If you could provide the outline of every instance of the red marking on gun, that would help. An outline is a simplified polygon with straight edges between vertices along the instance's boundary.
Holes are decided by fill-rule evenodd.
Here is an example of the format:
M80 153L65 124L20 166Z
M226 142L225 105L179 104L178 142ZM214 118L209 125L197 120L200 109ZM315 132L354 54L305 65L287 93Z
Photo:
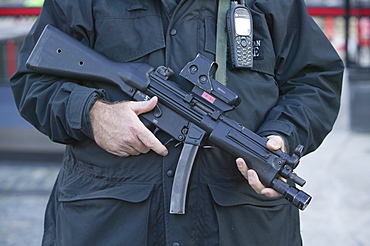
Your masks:
M210 102L211 103L215 103L213 102L217 99L206 92L203 92L202 97L203 98Z

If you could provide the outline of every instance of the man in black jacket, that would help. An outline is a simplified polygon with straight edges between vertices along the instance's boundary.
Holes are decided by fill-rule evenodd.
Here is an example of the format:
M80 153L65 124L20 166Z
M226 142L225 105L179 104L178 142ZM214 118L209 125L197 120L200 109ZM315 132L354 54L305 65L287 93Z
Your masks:
M156 103L156 98L146 102L131 102L127 96L114 88L102 90L96 82L72 80L33 73L25 68L25 62L45 25L51 24L116 62L145 62L154 67L166 65L175 71L174 80L184 88L190 89L191 85L178 75L180 69L199 52L211 59L215 60L217 0L150 1L146 0L134 1L98 0L94 1L46 0L40 16L27 37L20 53L18 70L11 80L12 89L21 115L53 141L66 144L64 161L46 209L43 245L259 245L301 245L298 210L273 190L262 185L254 171L249 169L242 159L235 160L220 149L201 149L195 161L189 185L186 215L176 215L168 213L173 177L180 151L172 142L164 146L170 137L160 131L156 136L140 122L137 115L152 110ZM227 70L227 86L241 97L242 103L229 116L260 135L271 138L267 147L291 153L298 144L305 145L305 154L315 150L332 128L339 109L343 64L329 42L308 14L303 0L251 0L246 2L252 13L255 50L253 67L249 69Z

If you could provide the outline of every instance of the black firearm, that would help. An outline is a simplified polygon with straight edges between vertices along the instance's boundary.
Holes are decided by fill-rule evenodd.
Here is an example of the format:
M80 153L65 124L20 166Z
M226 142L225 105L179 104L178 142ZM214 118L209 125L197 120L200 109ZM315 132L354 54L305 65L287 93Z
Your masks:
M155 109L147 113L140 115L140 119L145 119L183 144L174 179L171 197L170 214L184 214L187 188L192 166L199 147L206 138L214 145L236 157L241 157L247 162L249 167L256 171L262 183L267 187L271 187L280 193L289 201L303 211L311 200L311 196L284 181L280 177L302 186L306 182L293 172L299 163L302 152L304 146L299 145L291 156L279 150L274 152L266 147L267 139L259 136L235 121L227 117L225 113L234 109L240 102L239 97L212 77L218 65L199 54L181 70L180 75L195 85L190 93L180 89L179 85L169 79L173 74L170 68L162 66L155 69L144 63L120 63L111 61L102 55L52 26L47 24L26 63L27 67L34 72L67 78L97 81L102 89L106 85L116 86L132 99L138 101L148 100L154 96L158 97L159 101Z

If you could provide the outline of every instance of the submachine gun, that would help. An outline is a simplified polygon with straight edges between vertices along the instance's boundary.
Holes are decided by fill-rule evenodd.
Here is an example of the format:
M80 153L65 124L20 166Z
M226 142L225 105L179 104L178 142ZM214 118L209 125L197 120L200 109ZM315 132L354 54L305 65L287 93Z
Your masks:
M291 156L279 150L275 151L270 150L266 147L267 139L261 137L225 115L225 113L234 109L240 102L239 96L212 78L218 65L200 54L183 68L180 75L195 85L191 92L186 92L170 79L173 74L170 68L162 66L155 69L144 63L120 63L111 61L102 55L73 38L50 25L47 24L27 61L27 67L34 72L67 78L97 81L104 89L104 84L115 85L133 100L140 101L149 100L152 96L157 96L159 101L155 109L140 116L153 124L159 129L169 134L176 140L182 142L183 146L175 174L172 191L170 207L170 214L184 214L188 183L193 163L199 147L205 139L235 157L241 157L247 162L249 167L256 171L261 181L265 186L273 188L299 209L304 210L311 200L311 196L282 180L281 177L301 186L305 185L305 180L296 175L293 171L298 165L304 147L299 145Z

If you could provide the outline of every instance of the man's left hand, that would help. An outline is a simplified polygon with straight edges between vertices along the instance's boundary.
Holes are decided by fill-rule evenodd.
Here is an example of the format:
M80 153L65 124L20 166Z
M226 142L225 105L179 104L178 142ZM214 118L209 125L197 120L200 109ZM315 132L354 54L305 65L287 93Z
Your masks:
M248 168L247 164L242 158L238 158L236 161L237 166L239 170L242 174L248 181L250 185L258 194L262 194L268 197L277 197L281 195L281 194L274 190L275 189L265 187L261 182L256 172L252 169ZM272 135L267 137L270 139L267 141L267 147L272 150L279 150L279 149L285 152L286 152L286 149L284 141L282 137L277 135Z

